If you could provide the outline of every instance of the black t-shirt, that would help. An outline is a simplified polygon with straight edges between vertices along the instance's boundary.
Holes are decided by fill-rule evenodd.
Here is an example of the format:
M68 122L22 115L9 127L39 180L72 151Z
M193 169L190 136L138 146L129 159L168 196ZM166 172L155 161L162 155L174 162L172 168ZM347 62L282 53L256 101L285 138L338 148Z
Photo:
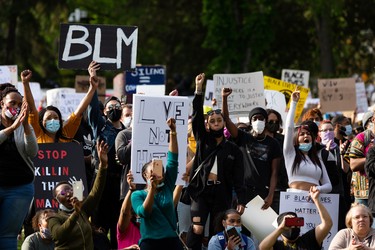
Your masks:
M319 246L316 240L315 233L315 228L310 230L298 238L296 242L292 243L289 243L282 241L277 240L273 247L274 250L317 250L321 249L321 246Z
M263 139L256 139L250 134L244 131L238 130L238 136L236 140L237 145L239 146L243 154L244 158L245 171L244 172L245 184L261 188L263 188L270 185L271 172L272 168L272 161L276 158L282 158L282 153L281 148L278 142L273 138L267 136ZM249 157L250 155L255 165L256 169L254 169L250 164Z
M15 186L27 184L32 182L34 178L34 173L23 159L18 150L16 146L13 132L0 146L0 186ZM5 129L5 127L0 123L0 130Z

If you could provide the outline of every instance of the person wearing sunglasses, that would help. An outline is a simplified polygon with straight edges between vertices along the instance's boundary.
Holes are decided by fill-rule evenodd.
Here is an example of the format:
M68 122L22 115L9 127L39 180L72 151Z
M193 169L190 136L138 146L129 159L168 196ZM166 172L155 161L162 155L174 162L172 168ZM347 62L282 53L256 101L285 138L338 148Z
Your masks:
M122 166L116 155L115 141L118 134L125 128L120 119L122 115L122 108L120 99L114 96L111 96L106 99L104 103L104 111L105 119L101 114L99 106L99 100L96 90L88 109L88 114L89 124L92 129L94 137L94 141L103 140L108 144L108 172L107 176L108 180L105 186L105 191L106 195L101 199L97 210L93 216L92 221L95 226L99 228L103 228L106 232L110 232L110 236L111 248L117 249L117 221L119 217L122 203L120 200L121 180L122 172ZM93 180L98 171L98 154L93 146L92 159L92 166L95 170L93 176ZM89 66L88 71L91 77L96 77L100 64L95 62Z
M249 113L249 117L251 129L249 133L237 128L231 120L229 116L228 101L228 97L232 92L232 88L223 88L221 93L223 98L222 105L223 112L226 125L232 137L241 150L243 155L245 184L246 190L246 203L258 195L264 199L264 203L261 209L266 209L271 206L275 210L277 209L273 201L277 180L278 171L282 154L280 145L275 139L266 135L266 126L268 118L267 111L260 107L253 108Z
M217 109L207 112L206 124L203 109L203 97L202 90L205 77L204 73L197 75L195 80L196 88L193 104L192 125L194 136L196 140L196 153L190 173L190 181L187 190L191 198L191 220L192 224L187 234L187 246L194 250L201 249L204 229L209 214L210 216L210 226L209 238L214 234L214 220L220 212L224 211L232 207L233 189L236 193L238 198L237 210L242 214L244 210L245 201L243 185L243 158L240 150L234 143L224 138L224 129L225 123L221 110Z
M74 195L73 188L69 182L59 182L53 190L53 195L59 204L59 210L57 214L53 215L48 218L48 228L55 243L55 249L75 249L79 250L86 249L94 249L93 235L92 228L89 218L93 213L97 206L103 193L107 176L108 160L108 146L103 140L99 143L97 143L97 150L99 158L99 166L98 173L95 180L94 185L89 194L83 201L79 201Z

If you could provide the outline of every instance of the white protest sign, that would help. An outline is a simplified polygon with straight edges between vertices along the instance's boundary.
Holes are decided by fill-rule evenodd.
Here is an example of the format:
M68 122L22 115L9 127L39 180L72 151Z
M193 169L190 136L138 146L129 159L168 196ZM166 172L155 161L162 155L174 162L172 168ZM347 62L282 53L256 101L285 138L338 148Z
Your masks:
M136 91L137 93L141 93L146 95L159 96L164 96L165 94L165 85L136 85Z
M212 80L207 80L206 85L205 92L205 96L203 105L212 107L212 99L215 98L216 98L214 94L214 81Z
M186 184L182 180L182 174L186 172L186 159L187 137L187 129L189 106L189 100L187 97L167 96L159 97L135 94L133 97L133 122L132 137L131 160L131 168L134 178L134 183L144 183L141 173L142 166L150 161L154 158L162 159L164 168L167 162L167 155L170 137L167 121L170 117L176 119L176 128L179 152L178 153L179 171L176 184L181 185Z
M283 69L282 72L281 80L286 82L293 83L306 88L309 88L309 71L298 70L290 69Z
M47 106L52 105L56 107L60 110L62 117L63 120L66 120L72 112L76 109L80 102L86 94L84 93L75 93L75 89L71 88L56 88L58 89L49 90L46 92L47 98Z
M40 83L35 82L31 82L29 83L32 94L34 98L35 106L37 107L39 106L39 102L43 99L43 94L40 85ZM20 94L24 96L24 88L22 82L18 82L16 86L20 93Z
M316 206L309 196L307 192L296 193L294 192L280 192L280 214L284 212L295 212L298 217L304 217L304 221L305 223L304 227L301 227L301 234L302 234L314 228L321 223L320 215ZM333 225L328 235L323 242L323 248L327 249L332 239L337 232L338 226L338 218L339 194L320 194L320 200L327 210L333 222Z
M264 204L264 200L258 195L247 204L244 212L241 217L242 223L260 242L267 236L275 230L273 224L277 217L277 213L270 207L265 210L260 209Z
M11 83L11 74L9 69L8 66L0 66L0 84L5 83Z
M240 74L214 74L214 87L215 89L214 94L217 99L217 103L218 107L222 107L222 103L221 90L225 87L232 88L232 92L228 99L228 109L230 115L241 116L247 116L252 109L256 107L260 107L265 108L264 86L263 73L262 71L257 72Z
M281 117L282 117L283 125L285 125L286 118L287 114L286 109L287 107L285 98L284 94L278 91L272 90L264 90L265 97L267 102L266 107L268 109L273 109L280 113Z
M357 113L364 113L368 111L368 105L366 92L365 85L363 82L357 82L356 85L356 93L357 109Z

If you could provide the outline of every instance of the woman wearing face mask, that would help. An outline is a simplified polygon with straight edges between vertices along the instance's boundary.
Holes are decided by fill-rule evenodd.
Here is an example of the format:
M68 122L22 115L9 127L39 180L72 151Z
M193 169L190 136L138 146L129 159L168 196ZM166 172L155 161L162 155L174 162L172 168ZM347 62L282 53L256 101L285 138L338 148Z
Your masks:
M191 197L191 220L192 224L187 234L187 245L194 250L202 248L202 241L204 229L209 213L211 218L215 218L219 212L223 211L232 207L233 189L236 193L238 198L237 210L242 214L244 210L245 199L243 185L243 159L240 149L233 143L224 138L224 128L225 124L223 115L219 109L207 112L207 118L205 123L203 108L203 96L202 91L205 75L202 73L195 78L196 88L193 104L192 125L194 136L196 140L196 153L190 173L190 181L187 190ZM213 235L214 222L210 219L209 237Z
M333 189L325 167L318 154L315 144L316 142L314 134L307 125L300 126L294 135L294 120L296 107L300 96L299 90L292 93L292 100L289 112L288 113L286 123L286 131L283 149L285 161L285 165L287 170L289 185L292 191L301 190L309 191L312 186L316 186L319 191L323 193L328 193Z
M55 245L55 250L62 249L78 250L87 249L94 249L93 236L92 227L89 218L96 208L102 195L106 181L108 162L108 158L107 154L108 150L108 145L102 141L96 145L100 161L98 173L96 177L94 185L87 198L82 201L73 196L73 186L68 182L61 182L56 185L53 191L53 195L59 204L59 209L58 213L48 218L48 228L52 235Z
M278 210L278 206L273 202L276 185L278 180L278 171L282 155L281 147L277 141L266 134L266 126L268 117L267 113L263 108L257 107L252 109L249 113L249 118L251 127L251 131L248 133L238 129L229 117L228 104L228 96L232 93L232 89L228 88L223 88L222 91L222 107L226 125L233 139L242 152L244 164L244 174L246 189L246 203L258 195L264 199L264 203L261 209L266 209L271 206L274 210Z
M10 84L0 84L0 102L1 106L0 127L0 153L1 151L0 163L0 249L17 249L17 237L27 213L34 194L34 166L32 160L37 154L38 147L34 131L27 121L28 117L28 107L26 102L22 102L22 96L14 86Z
M257 249L256 245L251 238L241 233L242 225L241 220L241 216L236 209L229 209L222 213L221 217L218 217L218 222L217 230L219 233L213 236L209 241L208 250L241 250L239 249L248 250L253 250ZM237 234L232 234L231 231L234 227Z
M87 93L80 103L75 111L71 114L67 120L63 123L61 113L58 108L52 106L48 106L40 111L39 114L36 106L34 100L29 83L33 73L29 70L25 70L21 72L21 77L24 88L25 97L30 108L29 122L34 128L38 143L70 142L71 142L79 128L83 112L86 110L98 86L99 82L98 78L94 77L90 77L90 86Z
M54 210L47 209L45 210L39 210L35 215L32 220L32 226L36 232L26 237L22 245L22 250L53 250L55 246L52 237L51 233L48 228L48 224L47 220L51 215L55 214Z

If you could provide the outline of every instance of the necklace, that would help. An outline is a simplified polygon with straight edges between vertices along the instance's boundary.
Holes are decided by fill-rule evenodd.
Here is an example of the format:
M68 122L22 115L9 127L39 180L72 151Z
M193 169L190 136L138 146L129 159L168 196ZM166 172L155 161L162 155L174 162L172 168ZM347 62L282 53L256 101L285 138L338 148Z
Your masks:
M255 139L259 142L261 142L265 140L267 136L265 134L264 137L260 139L259 140L256 136Z

